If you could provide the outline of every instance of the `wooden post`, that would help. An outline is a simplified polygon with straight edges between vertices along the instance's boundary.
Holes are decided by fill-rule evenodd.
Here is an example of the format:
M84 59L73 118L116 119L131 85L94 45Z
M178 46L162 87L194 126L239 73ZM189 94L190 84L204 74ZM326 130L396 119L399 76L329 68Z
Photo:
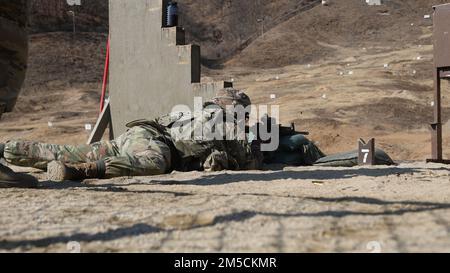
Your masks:
M110 128L109 137L110 141L113 138L111 116L111 109L110 105L109 100L107 100L103 110L100 115L99 119L98 119L96 124L87 143L88 145L97 142L101 140L105 132L108 127Z

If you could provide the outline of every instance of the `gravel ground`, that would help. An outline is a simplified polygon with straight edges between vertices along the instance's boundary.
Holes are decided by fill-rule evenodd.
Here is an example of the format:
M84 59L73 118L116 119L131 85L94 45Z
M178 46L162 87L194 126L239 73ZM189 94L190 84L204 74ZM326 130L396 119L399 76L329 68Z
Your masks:
M426 165L422 163L408 163L393 167L323 168L312 167L294 168L262 172L178 173L163 176L87 181L82 184L70 182L64 183L42 182L41 188L34 190L0 189L0 252L69 252L73 251L90 252L373 252L450 252L450 171L445 165Z

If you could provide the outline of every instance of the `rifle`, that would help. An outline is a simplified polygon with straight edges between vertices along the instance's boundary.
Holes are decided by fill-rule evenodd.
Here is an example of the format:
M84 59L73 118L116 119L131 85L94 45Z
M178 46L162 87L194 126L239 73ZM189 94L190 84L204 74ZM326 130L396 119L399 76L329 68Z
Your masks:
M299 134L304 135L309 135L310 133L306 131L297 131L294 123L291 123L290 126L284 126L280 124L276 124L279 126L279 135L280 137L285 136L290 136ZM258 134L255 140L253 141L261 141L261 139L259 135L259 130L263 123L259 122L260 123L256 123L253 127L246 126L246 132L247 134L252 131L253 132L258 132ZM269 131L271 127L269 125L268 129Z
M280 124L279 127L280 136L286 136L299 134L304 135L309 135L309 132L305 131L296 131L295 124L293 123L291 123L290 126L284 126Z

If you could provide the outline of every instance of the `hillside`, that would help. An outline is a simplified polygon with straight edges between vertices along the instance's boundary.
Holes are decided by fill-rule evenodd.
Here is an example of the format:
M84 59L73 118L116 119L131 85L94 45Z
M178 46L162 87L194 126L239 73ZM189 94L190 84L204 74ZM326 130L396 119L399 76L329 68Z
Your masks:
M370 7L357 0L331 1L330 6L319 6L298 15L272 29L252 43L239 54L225 64L225 71L210 71L216 75L227 74L236 81L238 87L247 90L256 103L279 104L282 122L295 122L298 128L311 132L311 136L328 154L355 148L356 139L375 137L379 146L400 160L425 159L430 155L429 124L432 120L433 83L432 78L432 21L423 17L427 14L431 14L433 5L446 1L385 1L386 5ZM443 122L450 120L449 101L444 93ZM448 130L445 126L445 155L450 156Z
M330 153L353 149L359 137L376 137L380 146L390 152L394 158L402 160L423 159L429 155L429 137L428 126L432 117L432 46L431 42L432 22L423 16L431 13L431 5L445 2L441 0L430 0L386 1L386 5L371 8L358 0L340 0L331 2L329 6L315 6L303 12L291 14L290 18L265 31L263 36L258 37L241 51L237 46L243 41L234 37L240 33L253 33L251 24L241 24L237 18L217 15L221 1L181 1L185 11L193 8L192 23L184 16L182 20L194 26L188 29L191 39L198 39L206 56L214 56L218 52L227 53L220 47L230 43L236 45L235 52L223 65L222 69L204 69L205 76L220 80L234 80L237 87L245 90L251 95L254 103L267 103L280 105L282 122L295 122L298 127L311 132L311 136L325 152ZM60 143L84 143L87 135L83 125L94 123L97 116L107 33L103 32L80 32L73 38L71 32L37 33L31 36L30 65L25 85L15 112L3 117L0 141L16 137ZM209 35L216 29L234 29L216 46ZM267 13L271 8L274 14L284 14L281 1L276 6L273 1L261 1ZM242 11L239 16L245 15L251 1L233 2L231 8ZM450 120L450 104L444 96L444 121ZM286 1L287 6L299 1ZM254 15L248 11L249 18Z
M202 56L206 64L221 61L230 57L245 47L262 34L262 30L267 30L288 19L306 9L316 6L321 1L315 0L248 0L244 1L234 0L179 0L180 12L180 22L186 29L188 42L202 45ZM86 32L108 32L108 0L83 1L81 6L70 6L63 0L50 0L46 1L32 0L31 10L32 8L31 28L34 33L39 33L51 31L73 31L73 19L71 11L75 11L75 23L77 31Z
M407 44L418 40L422 43L430 43L430 39L421 39L422 29L431 25L431 20L423 20L424 14L431 14L433 5L448 2L444 0L396 0L384 1L385 5L377 6L369 6L360 0L331 0L329 6L317 6L313 9L297 15L285 22L281 23L251 44L229 64L262 68L279 67L292 64L313 62L333 55L337 52L325 44L332 44L346 47L389 46L395 48L403 47Z
M31 15L30 22L32 32L39 33L53 31L72 31L73 27L73 19L72 15L69 11L75 11L75 18L76 28L78 31L99 32L108 32L108 0L82 1L82 6L69 6L65 0L31 0Z
M235 0L220 1L216 0L180 0L181 12L181 22L187 31L187 38L189 42L200 44L202 47L202 55L205 60L205 64L213 64L223 62L242 50L268 30L302 12L320 4L321 1L315 0L249 0L245 1Z

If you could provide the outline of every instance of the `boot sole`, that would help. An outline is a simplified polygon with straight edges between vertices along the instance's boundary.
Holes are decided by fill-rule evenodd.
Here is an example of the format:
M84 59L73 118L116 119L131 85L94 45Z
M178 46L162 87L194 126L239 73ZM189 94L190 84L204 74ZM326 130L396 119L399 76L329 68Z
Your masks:
M47 167L47 179L50 181L58 182L62 182L65 181L66 171L65 172L65 167L63 163L58 161L52 161L54 162L50 162Z

